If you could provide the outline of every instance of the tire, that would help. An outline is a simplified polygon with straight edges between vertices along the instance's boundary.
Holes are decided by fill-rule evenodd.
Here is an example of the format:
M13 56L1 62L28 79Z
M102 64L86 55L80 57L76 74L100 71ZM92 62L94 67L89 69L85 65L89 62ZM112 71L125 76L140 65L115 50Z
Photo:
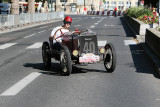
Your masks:
M71 57L70 53L67 47L66 46L62 46L60 53L60 60L61 70L60 74L63 76L69 76L71 74L72 70Z
M46 68L50 68L51 66L51 55L47 52L50 50L49 43L47 42L43 42L42 49L42 57L45 69Z
M108 70L106 71L110 73L114 71L116 67L116 62L117 58L116 60L116 54L114 46L110 43L108 44L106 44L105 47L104 60L104 64L106 70Z

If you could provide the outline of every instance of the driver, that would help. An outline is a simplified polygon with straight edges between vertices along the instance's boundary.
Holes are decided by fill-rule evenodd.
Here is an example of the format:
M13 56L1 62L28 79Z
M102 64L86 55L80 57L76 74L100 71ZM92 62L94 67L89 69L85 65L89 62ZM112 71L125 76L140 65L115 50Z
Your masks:
M59 26L53 29L51 33L50 39L51 39L52 48L60 51L61 46L62 42L62 38L61 35L63 35L65 33L70 31L69 28L72 22L72 18L70 16L66 16L63 21L64 25L63 26Z

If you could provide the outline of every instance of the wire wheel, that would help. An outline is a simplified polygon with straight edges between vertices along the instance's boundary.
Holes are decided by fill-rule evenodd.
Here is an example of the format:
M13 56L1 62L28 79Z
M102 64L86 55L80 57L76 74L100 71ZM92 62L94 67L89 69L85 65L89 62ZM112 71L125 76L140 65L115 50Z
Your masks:
M70 53L67 47L66 46L62 46L60 56L60 61L61 69L62 69L60 73L62 74L60 75L65 75L69 76L71 74L72 70L71 57Z
M116 55L114 46L111 44L106 44L105 48L104 59L104 65L108 73L109 72L113 72L115 70L116 66Z

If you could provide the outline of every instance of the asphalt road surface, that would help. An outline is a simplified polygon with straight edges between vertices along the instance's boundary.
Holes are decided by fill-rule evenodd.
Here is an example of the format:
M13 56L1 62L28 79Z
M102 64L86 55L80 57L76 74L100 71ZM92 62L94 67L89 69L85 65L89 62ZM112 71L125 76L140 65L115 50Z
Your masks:
M56 22L16 31L2 34L0 34L0 103L0 107L160 107L160 80L158 75L153 69L144 52L134 38L133 35L124 21L122 17L102 16L80 16L72 15L73 21L71 26L71 30L77 29L81 30L88 29L97 33L98 40L100 45L104 45L104 43L112 43L115 47L117 55L117 67L113 73L106 73L103 64L97 64L91 65L86 68L87 73L83 73L75 68L70 76L60 76L58 72L59 72L60 68L59 62L52 59L52 66L49 70L44 69L43 65L42 60L41 48L43 41L47 41L53 28L63 24L62 22Z

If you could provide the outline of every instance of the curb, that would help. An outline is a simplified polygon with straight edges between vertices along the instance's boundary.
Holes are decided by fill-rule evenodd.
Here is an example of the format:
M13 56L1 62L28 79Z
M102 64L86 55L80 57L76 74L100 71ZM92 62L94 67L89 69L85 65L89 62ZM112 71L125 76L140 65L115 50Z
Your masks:
M136 37L136 38L138 41L141 47L144 51L147 57L150 61L155 71L158 72L159 76L160 74L160 60L159 59L151 50L145 43L145 40L144 42L140 35L139 36L136 32L131 26L125 18L123 16L123 18L125 22L129 28L133 33Z

